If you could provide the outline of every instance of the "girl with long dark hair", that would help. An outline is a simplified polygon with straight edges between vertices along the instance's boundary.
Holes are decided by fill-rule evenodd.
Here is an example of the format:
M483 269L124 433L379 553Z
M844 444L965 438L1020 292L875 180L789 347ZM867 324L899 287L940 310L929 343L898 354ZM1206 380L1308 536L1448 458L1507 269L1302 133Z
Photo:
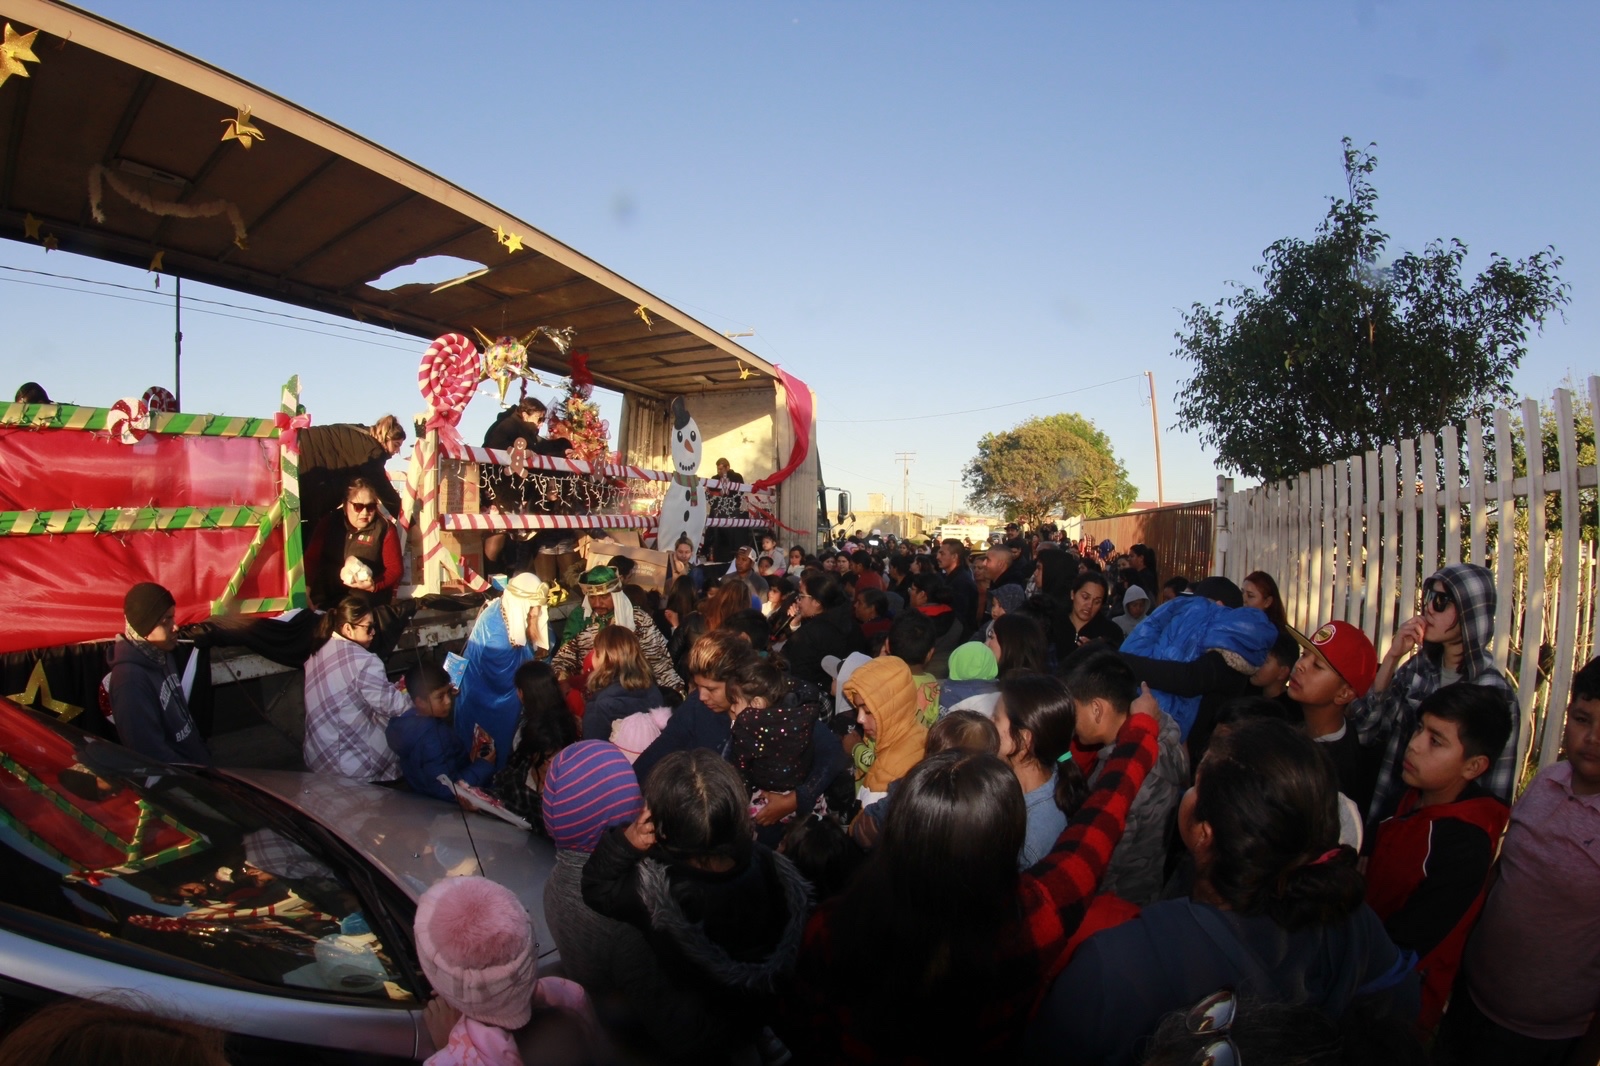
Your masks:
M1398 951L1363 898L1364 886L1353 849L1340 846L1337 783L1332 764L1308 736L1283 721L1256 717L1213 735L1211 746L1179 808L1179 832L1195 862L1196 882L1191 896L1146 907L1137 919L1087 941L1051 990L1028 1038L1031 1060L1057 1062L1068 1047L1067 1062L1131 1064L1163 1016L1225 986L1254 999L1314 1006L1335 1019L1357 998L1372 997L1379 1012L1414 1020L1420 1002L1412 955Z
M521 713L511 752L504 765L492 778L490 790L507 809L527 820L537 832L542 832L541 809L544 778L551 762L558 753L578 741L577 723L568 708L553 670L547 662L529 661L517 669L514 680L521 707Z
M1044 856L1067 825L1068 816L1079 808L1088 790L1083 776L1070 754L1076 719L1072 700L1061 680L1041 673L1015 672L1001 678L999 698L992 717L1000 738L999 756L1010 765L1023 792L1027 815L1025 840L1018 854L1018 866L1024 870Z
M852 886L812 916L781 1033L801 1062L1009 1061L1016 1053L1020 1028L1081 922L1136 794L1156 755L1155 720L1142 713L1131 716L1110 753L1105 773L1043 860L1022 872L1015 861L1026 838L1027 810L1013 769L995 755L950 750L923 760L903 779L888 812L880 842Z

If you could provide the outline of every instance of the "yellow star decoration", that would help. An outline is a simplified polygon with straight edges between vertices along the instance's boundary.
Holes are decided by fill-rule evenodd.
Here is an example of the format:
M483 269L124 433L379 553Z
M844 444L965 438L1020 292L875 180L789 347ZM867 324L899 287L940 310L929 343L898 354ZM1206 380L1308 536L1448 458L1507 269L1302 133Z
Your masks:
M745 380L753 376L753 374L748 365L740 364L739 375L740 380Z
M254 140L264 140L264 133L251 122L251 108L247 106L238 108L236 118L221 120L227 128L221 138L221 141L236 140L246 149L250 148Z
M23 692L6 697L15 703L31 706L37 710L48 710L56 715L61 721L69 721L82 712L83 708L53 698L42 660L36 662Z
M149 272L160 273L164 268L164 250L158 250L154 255L151 260L148 268Z
M25 239L40 240L40 220L30 214L25 215L24 223Z
M648 329L653 329L653 322L647 305L641 304L636 307L633 313L641 319Z
M248 250L248 237L241 235L234 240L234 245L241 250Z
M47 252L55 250L59 247L59 242L54 234L46 234L43 239L42 243Z
M495 231L497 242L506 247L508 254L523 250L523 238L519 235L506 230L500 226L496 226Z
M24 34L18 34L8 21L3 27L3 40L0 40L0 86L12 75L23 77L31 76L23 61L39 63L38 57L32 52L32 46L37 35L37 30Z

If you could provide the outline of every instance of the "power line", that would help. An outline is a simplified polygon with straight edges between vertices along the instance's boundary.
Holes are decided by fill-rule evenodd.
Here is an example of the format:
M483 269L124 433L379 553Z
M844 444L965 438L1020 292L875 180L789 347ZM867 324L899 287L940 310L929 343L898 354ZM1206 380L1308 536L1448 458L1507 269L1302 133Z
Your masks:
M323 336L339 340L376 346L398 351L415 352L415 346L401 346L359 336L342 335L290 324L200 308L191 308L192 312ZM34 282L21 279L0 277L0 282L50 289L119 300L152 306L167 307L169 302L161 299L148 299L40 282ZM249 313L253 309L235 305L223 304ZM304 321L318 321L313 319L300 319ZM217 301L205 301L211 303L221 303ZM135 288L134 292L144 292Z
M991 411L1009 407L1077 394L1121 382L1144 377L1142 373L1128 375L1080 388L979 408L922 415L880 419L818 419L818 423L843 423L858 424L889 423L949 417Z

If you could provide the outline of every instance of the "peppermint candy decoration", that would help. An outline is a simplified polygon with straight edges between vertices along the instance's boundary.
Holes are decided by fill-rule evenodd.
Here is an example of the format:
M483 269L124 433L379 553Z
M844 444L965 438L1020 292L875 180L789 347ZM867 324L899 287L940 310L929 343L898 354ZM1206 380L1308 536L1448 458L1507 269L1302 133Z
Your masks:
M142 401L150 414L161 413L177 413L179 409L177 401L173 394L162 386L152 386L143 394Z
M450 333L437 338L428 348L421 360L418 377L420 393L430 407L430 419L437 417L452 426L456 425L482 378L479 353L472 341L462 334Z
M118 400L111 407L106 422L106 429L115 438L128 445L136 444L145 437L149 430L149 412L141 398L127 397Z

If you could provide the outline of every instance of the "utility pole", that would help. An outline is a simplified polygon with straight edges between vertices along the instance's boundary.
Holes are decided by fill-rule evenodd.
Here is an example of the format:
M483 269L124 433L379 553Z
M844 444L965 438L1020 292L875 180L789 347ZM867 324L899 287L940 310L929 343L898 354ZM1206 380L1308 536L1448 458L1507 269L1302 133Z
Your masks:
M1153 372L1146 371L1152 415L1152 426L1154 441L1157 482L1157 498L1158 506L1164 505L1164 494L1161 453L1161 444L1156 402L1156 397L1153 381Z
M910 534L909 511L909 464L916 458L916 453L897 452L895 461L903 463L903 479L901 503L905 510L902 516L902 539L908 538Z
M181 328L181 276L175 276L175 316L174 355L175 363L174 398L177 408L182 411L181 390L181 355L183 334Z
M952 491L950 513L950 517L953 522L956 518L956 491L958 483L958 479L949 479L952 487Z

